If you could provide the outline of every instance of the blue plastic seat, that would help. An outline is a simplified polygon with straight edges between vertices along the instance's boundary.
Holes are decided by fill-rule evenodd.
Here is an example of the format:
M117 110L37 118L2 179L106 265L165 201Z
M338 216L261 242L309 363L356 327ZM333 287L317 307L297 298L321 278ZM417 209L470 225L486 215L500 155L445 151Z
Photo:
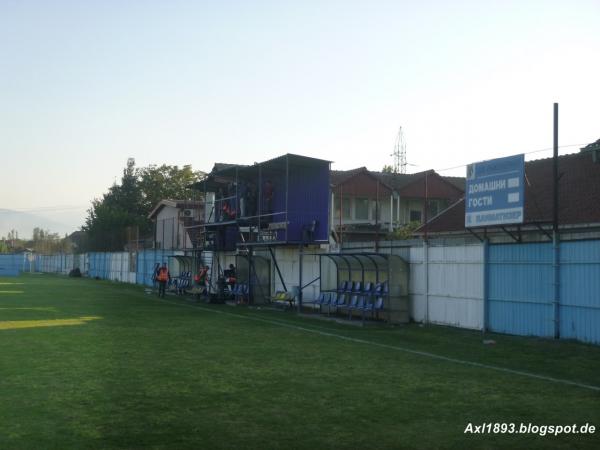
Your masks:
M345 303L341 305L338 306L338 309L342 309L340 310L346 309L350 310L350 309L355 307L358 302L358 295L352 295L350 299L349 303Z
M307 301L303 301L303 304L319 304L323 301L326 294L326 292L320 292L319 296L316 299Z
M332 309L336 312L338 311L336 310L343 308L346 302L346 294L344 293L338 293L337 296L332 296L332 299L329 305L328 311L328 315L330 313Z
M353 292L355 284L355 282L349 281L348 281L345 288L342 292L349 294Z
M319 296L316 299L302 302L303 305L319 305L319 308L326 301L326 297L330 296L329 292L320 292Z
M366 302L363 306L362 310L363 314L363 321L364 319L364 315L369 312L371 313L371 317L373 317L374 313L378 314L379 311L383 310L384 306L384 298L382 297L377 297L377 299L373 302Z
M329 304L330 306L332 300L335 296L337 294L326 292L322 300L319 304L319 312L322 312L324 306L327 306L329 311Z
M364 309L364 305L366 304L365 297L361 296L356 296L356 302L348 306L348 319L351 320L352 316L352 311L355 310L360 310Z
M337 291L338 292L344 292L347 290L349 281L342 281L339 285Z

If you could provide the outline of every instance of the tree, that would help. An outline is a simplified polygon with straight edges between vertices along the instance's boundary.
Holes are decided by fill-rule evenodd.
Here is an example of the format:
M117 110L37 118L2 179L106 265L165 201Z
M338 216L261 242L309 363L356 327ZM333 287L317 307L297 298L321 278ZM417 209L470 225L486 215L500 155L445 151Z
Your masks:
M394 167L390 165L384 165L383 169L382 170L383 173L395 173Z
M181 169L177 166L164 165L158 166L153 165L142 168L138 171L139 186L142 193L142 208L147 214L150 213L157 203L163 199L168 199L191 200L193 193L188 187L193 183L199 180L205 173L193 170L191 165L184 165Z
M115 251L122 250L127 242L127 229L137 228L141 236L149 234L152 230L152 222L148 219L148 215L159 201L166 198L175 199L191 199L192 191L187 187L199 179L202 173L193 171L191 166L186 165L182 167L166 165L145 167L136 169L134 159L129 159L120 184L115 184L109 188L102 198L93 200L84 225L82 229L86 234L84 250L89 251Z

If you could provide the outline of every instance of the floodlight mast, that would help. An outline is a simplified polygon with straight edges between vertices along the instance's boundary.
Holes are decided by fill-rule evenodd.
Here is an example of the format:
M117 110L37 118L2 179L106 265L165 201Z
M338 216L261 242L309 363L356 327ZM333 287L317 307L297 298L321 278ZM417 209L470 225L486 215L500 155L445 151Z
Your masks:
M392 155L394 158L393 173L400 173L405 174L406 172L407 161L406 158L406 145L402 127L400 127L395 141L394 147L394 151Z

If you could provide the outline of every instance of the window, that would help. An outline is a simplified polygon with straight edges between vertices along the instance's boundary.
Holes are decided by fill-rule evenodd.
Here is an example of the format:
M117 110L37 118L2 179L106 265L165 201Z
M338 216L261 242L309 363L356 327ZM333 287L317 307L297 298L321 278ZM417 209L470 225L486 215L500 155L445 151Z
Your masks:
M351 199L347 197L343 197L342 203L343 215L343 219L351 219ZM334 197L334 217L339 220L340 216L340 200L341 200L339 195Z
M421 211L415 210L411 210L410 213L410 222L421 222Z
M369 200L365 198L355 198L355 219L360 220L369 220Z
M428 212L428 219L435 217L437 215L443 211L448 205L446 200L440 199L432 199L434 200L429 200L428 205L429 205Z

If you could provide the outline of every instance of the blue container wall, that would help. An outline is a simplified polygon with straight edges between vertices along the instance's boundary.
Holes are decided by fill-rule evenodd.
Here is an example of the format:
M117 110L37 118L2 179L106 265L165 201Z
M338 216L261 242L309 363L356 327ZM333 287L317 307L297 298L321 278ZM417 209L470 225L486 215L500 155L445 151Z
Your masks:
M521 244L489 245L488 272L488 325L491 331L520 335L527 335L549 337L554 336L554 287L553 250L551 243L536 243L532 244Z
M154 268L156 264L168 263L168 258L174 254L174 252L169 250L145 250L137 253L137 258L136 283L152 287L153 283L152 277L154 273Z
M560 250L560 307L559 318L561 338L570 338L593 343L600 344L600 241L574 241L561 243Z
M107 253L93 252L89 254L89 268L88 273L90 277L104 279L108 279L108 268L107 266L108 262Z
M302 240L303 228L311 224L314 219L318 222L314 236L314 241L328 242L329 234L329 163L324 162L308 166L290 166L288 200L288 240L298 242Z
M0 255L0 277L18 276L22 267L23 263L23 255L16 255L9 254L5 255Z

